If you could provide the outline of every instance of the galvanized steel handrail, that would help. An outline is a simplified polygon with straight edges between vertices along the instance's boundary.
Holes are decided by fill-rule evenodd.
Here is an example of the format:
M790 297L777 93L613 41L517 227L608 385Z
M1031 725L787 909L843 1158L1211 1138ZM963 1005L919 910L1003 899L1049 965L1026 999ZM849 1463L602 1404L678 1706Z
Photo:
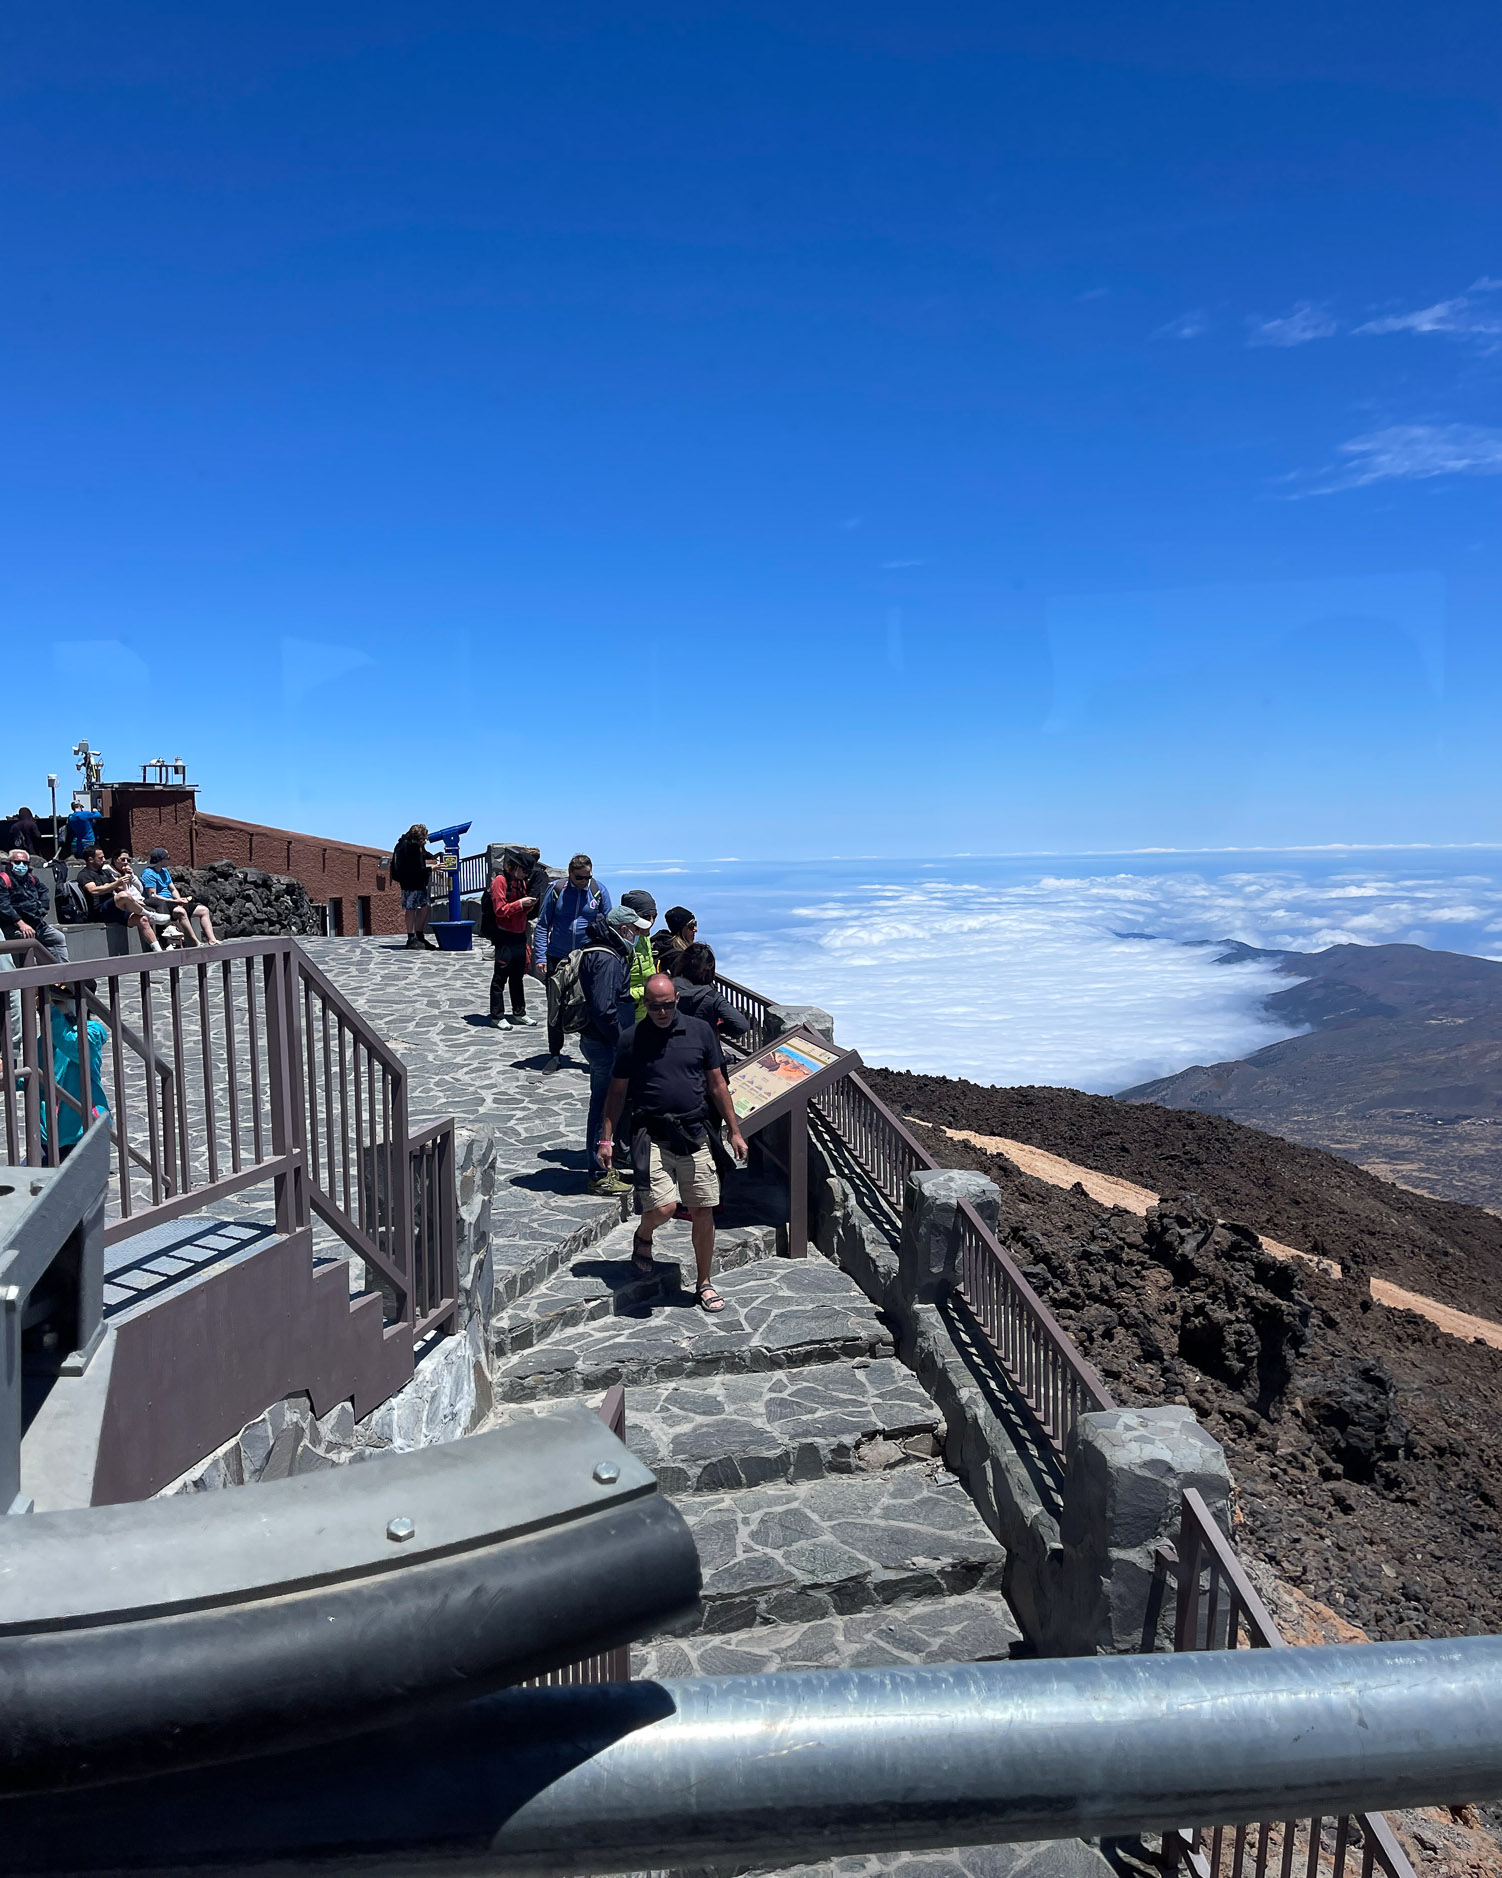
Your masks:
M1279 1878L1294 1878L1296 1864L1310 1878L1343 1878L1353 1847L1361 1849L1360 1878L1372 1878L1377 1867L1389 1878L1414 1878L1412 1867L1384 1816L1363 1812L1333 1817L1292 1818L1228 1827L1190 1828L1164 1833L1164 1854L1171 1867L1185 1861L1197 1878L1266 1878L1275 1865ZM1177 1557L1160 1550L1154 1560L1158 1584L1172 1570L1177 1580L1174 1632L1174 1652L1285 1648L1289 1647L1198 1490L1184 1490ZM1322 1856L1327 1829L1331 1840L1328 1863Z
M631 1681L631 1646L627 1644L590 1655L523 1683L522 1687L578 1687L604 1683L625 1683ZM624 1443L626 1432L626 1401L624 1384L616 1384L608 1390L596 1413L597 1417L618 1440Z

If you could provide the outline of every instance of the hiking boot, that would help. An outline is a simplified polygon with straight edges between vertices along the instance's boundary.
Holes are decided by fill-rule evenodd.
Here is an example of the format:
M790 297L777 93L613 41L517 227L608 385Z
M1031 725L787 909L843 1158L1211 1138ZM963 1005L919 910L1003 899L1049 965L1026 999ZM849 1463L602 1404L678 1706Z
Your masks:
M415 935L409 935L406 940L405 945L405 949L413 950L416 949L422 949L422 941Z
M491 1015L487 1021L492 1029L509 1031L513 1027L512 1022L503 1015Z
M587 1191L592 1196L617 1196L631 1191L631 1183L612 1170L609 1174L590 1176L587 1185Z

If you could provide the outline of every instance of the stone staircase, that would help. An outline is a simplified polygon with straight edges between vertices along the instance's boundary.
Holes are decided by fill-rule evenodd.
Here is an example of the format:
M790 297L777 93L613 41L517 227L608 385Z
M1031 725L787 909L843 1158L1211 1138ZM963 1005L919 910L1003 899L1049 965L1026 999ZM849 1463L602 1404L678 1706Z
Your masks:
M630 1267L632 1225L618 1229L520 1298L510 1314L495 1377L495 1423L625 1383L627 1442L654 1471L694 1531L704 1569L703 1608L691 1632L649 1641L634 1652L633 1673L640 1677L1003 1658L1021 1638L1002 1591L1005 1555L942 1460L943 1426L932 1401L896 1358L883 1320L850 1278L815 1252L800 1262L777 1257L777 1228L749 1224L720 1231L714 1272L727 1309L712 1317L695 1307L689 1228L675 1221L656 1234L657 1270L646 1280Z

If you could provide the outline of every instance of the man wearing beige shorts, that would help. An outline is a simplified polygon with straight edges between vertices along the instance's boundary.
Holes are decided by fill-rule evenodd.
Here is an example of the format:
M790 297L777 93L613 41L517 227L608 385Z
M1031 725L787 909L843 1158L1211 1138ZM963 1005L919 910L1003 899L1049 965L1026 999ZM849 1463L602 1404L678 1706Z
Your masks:
M653 1272L652 1236L658 1227L674 1216L680 1202L689 1213L696 1264L696 1301L707 1313L722 1311L725 1302L710 1282L715 1236L713 1212L720 1199L719 1179L708 1144L707 1126L712 1107L726 1123L732 1152L742 1162L747 1154L726 1081L724 1057L713 1029L705 1021L680 1014L673 980L665 974L654 974L646 980L644 1019L622 1037L606 1099L597 1154L602 1167L610 1166L615 1128L629 1095L631 1103L633 1171L641 1218L633 1243L632 1264L644 1278Z

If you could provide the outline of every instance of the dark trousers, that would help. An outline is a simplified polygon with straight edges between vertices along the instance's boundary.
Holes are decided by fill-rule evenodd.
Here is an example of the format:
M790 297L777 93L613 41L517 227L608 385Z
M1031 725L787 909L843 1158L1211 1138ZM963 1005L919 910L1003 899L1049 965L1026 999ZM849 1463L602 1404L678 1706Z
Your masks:
M494 940L494 966L490 989L490 1016L505 1016L506 991L509 983L512 1015L525 1015L525 978L526 940L524 934L500 933Z
M557 998L549 982L565 961L561 958L551 958L546 961L544 971L544 983L549 985L547 1029L547 1044L549 1055L561 1056L564 1050L565 1034Z

